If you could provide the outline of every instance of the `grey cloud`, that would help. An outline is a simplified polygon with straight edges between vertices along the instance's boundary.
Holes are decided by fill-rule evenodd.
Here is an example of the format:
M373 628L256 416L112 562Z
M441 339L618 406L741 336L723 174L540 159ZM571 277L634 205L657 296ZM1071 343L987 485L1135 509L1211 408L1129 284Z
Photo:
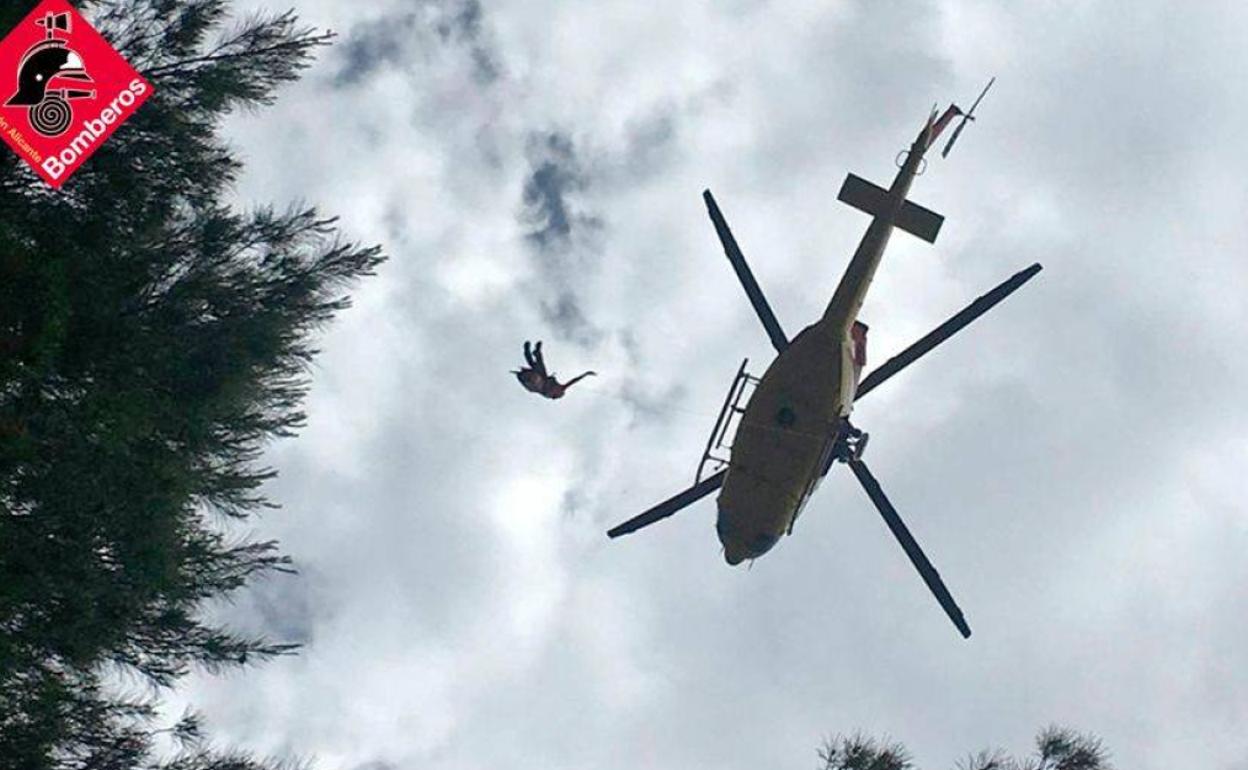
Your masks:
M461 0L461 2L441 7L442 12L435 22L435 29L442 40L453 40L468 47L475 65L475 74L479 83L486 84L493 82L501 75L501 67L496 57L484 42L483 13L479 0Z
M643 422L661 422L671 418L673 410L677 409L688 397L688 389L677 383L658 393L648 392L636 381L626 381L622 387L619 395L623 403L633 411L633 425Z
M465 48L473 63L473 76L478 85L488 85L500 77L503 69L491 47L484 25L481 6L478 0L425 0L414 10L407 10L353 27L339 48L341 63L334 82L340 86L350 86L385 68L400 67L407 58L424 55L420 48L440 44Z
M549 324L563 337L574 341L582 345L592 345L602 338L602 332L587 317L577 297L569 291L563 291L552 301L542 301L541 312L543 319Z
M676 115L672 111L664 110L646 116L632 124L628 131L628 146L626 150L624 162L628 170L634 174L642 177L658 173L672 161L676 146L676 138L678 123Z
M410 12L359 25L353 28L337 49L341 64L335 80L338 86L347 86L355 84L385 67L394 66L410 53L404 44L414 35L419 19L417 13Z
M563 337L585 345L594 345L604 334L586 314L577 286L596 274L595 258L603 225L601 217L578 210L576 196L590 184L590 177L582 165L570 137L558 132L530 136L527 152L530 171L523 186L521 220L528 228L526 238L533 249L540 272L537 290L543 319Z
M274 642L307 645L314 641L317 624L324 614L324 596L319 587L320 580L317 565L304 565L297 573L275 573L249 585L247 590L230 595L227 604L210 606L210 612L229 616L231 627L243 633L263 636Z
M588 178L580 163L570 137L557 132L531 137L529 153L532 170L523 188L524 220L530 229L527 237L542 251L566 250L571 247L574 232L594 231L601 227L601 220L591 215L573 212L570 197L587 186Z
M321 579L312 567L293 576L276 576L257 587L250 597L258 621L266 631L279 641L307 645L313 641L317 609L317 598L312 594L313 588Z
M442 39L454 39L470 42L477 39L481 34L482 28L482 9L478 0L465 0L449 10L438 18L435 24L435 28Z

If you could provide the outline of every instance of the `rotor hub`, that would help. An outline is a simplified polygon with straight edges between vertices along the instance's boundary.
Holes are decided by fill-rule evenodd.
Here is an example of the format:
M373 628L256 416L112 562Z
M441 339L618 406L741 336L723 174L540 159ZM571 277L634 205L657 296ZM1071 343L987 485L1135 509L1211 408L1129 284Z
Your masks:
M844 462L859 461L862 457L870 435L855 427L846 418L843 422L832 454L837 460Z

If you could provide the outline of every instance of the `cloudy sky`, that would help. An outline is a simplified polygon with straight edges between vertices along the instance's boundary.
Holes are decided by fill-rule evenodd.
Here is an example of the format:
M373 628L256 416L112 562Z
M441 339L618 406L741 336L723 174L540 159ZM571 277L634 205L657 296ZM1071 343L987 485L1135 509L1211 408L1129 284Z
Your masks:
M248 162L239 205L305 200L339 216L350 238L383 244L391 259L324 336L304 433L269 452L282 477L269 490L284 507L254 525L255 536L280 538L303 574L267 582L220 611L239 626L306 643L304 653L233 677L195 679L177 698L202 708L223 744L317 757L317 767L362 770L813 768L822 738L856 729L905 741L925 768L944 768L980 747L1025 751L1038 728L1055 721L1103 735L1120 768L1248 769L1247 563L1248 363L1248 200L1242 180L1248 11L1239 3L942 2L425 0L301 0L300 17L341 37L274 108L236 118L227 133ZM651 529L612 543L603 531L688 484L731 377L744 356L761 375L771 350L720 249L698 194L711 187L790 336L820 314L868 218L834 199L847 171L886 184L933 102L970 102L992 74L998 82L948 161L935 158L910 195L948 218L936 246L896 234L863 311L877 364L1018 268L1040 260L1045 272L978 324L862 402L854 420L872 433L871 466L958 598L976 635L961 641L851 476L838 467L785 541L748 571L722 563L710 499ZM600 372L557 403L527 395L511 377L525 338L541 339L558 374Z

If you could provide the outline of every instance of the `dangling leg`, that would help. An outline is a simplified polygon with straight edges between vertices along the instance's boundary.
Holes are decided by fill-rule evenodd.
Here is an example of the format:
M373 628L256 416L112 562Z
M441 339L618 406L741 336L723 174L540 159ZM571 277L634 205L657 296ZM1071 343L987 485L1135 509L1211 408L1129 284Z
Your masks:
M530 342L526 340L524 344L524 357L529 368L533 368L535 364Z
M542 342L539 340L533 348L533 358L534 356L533 368L544 378L549 376L547 372L541 350Z

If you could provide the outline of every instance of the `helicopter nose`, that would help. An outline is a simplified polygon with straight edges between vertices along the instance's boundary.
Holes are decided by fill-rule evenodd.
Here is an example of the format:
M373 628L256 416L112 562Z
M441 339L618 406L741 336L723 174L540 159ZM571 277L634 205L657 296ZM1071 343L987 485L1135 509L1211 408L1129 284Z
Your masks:
M740 563L749 556L741 538L737 537L735 529L725 511L721 507L716 519L716 528L717 534L723 548L723 554L727 563L734 566Z
M779 539L776 535L766 532L758 532L747 538L732 536L736 533L728 533L721 531L721 539L725 561L730 565L734 566L748 559L754 559L760 557L771 549Z
M751 557L755 558L766 553L778 542L779 538L777 535L767 532L757 532L748 545L751 553Z

